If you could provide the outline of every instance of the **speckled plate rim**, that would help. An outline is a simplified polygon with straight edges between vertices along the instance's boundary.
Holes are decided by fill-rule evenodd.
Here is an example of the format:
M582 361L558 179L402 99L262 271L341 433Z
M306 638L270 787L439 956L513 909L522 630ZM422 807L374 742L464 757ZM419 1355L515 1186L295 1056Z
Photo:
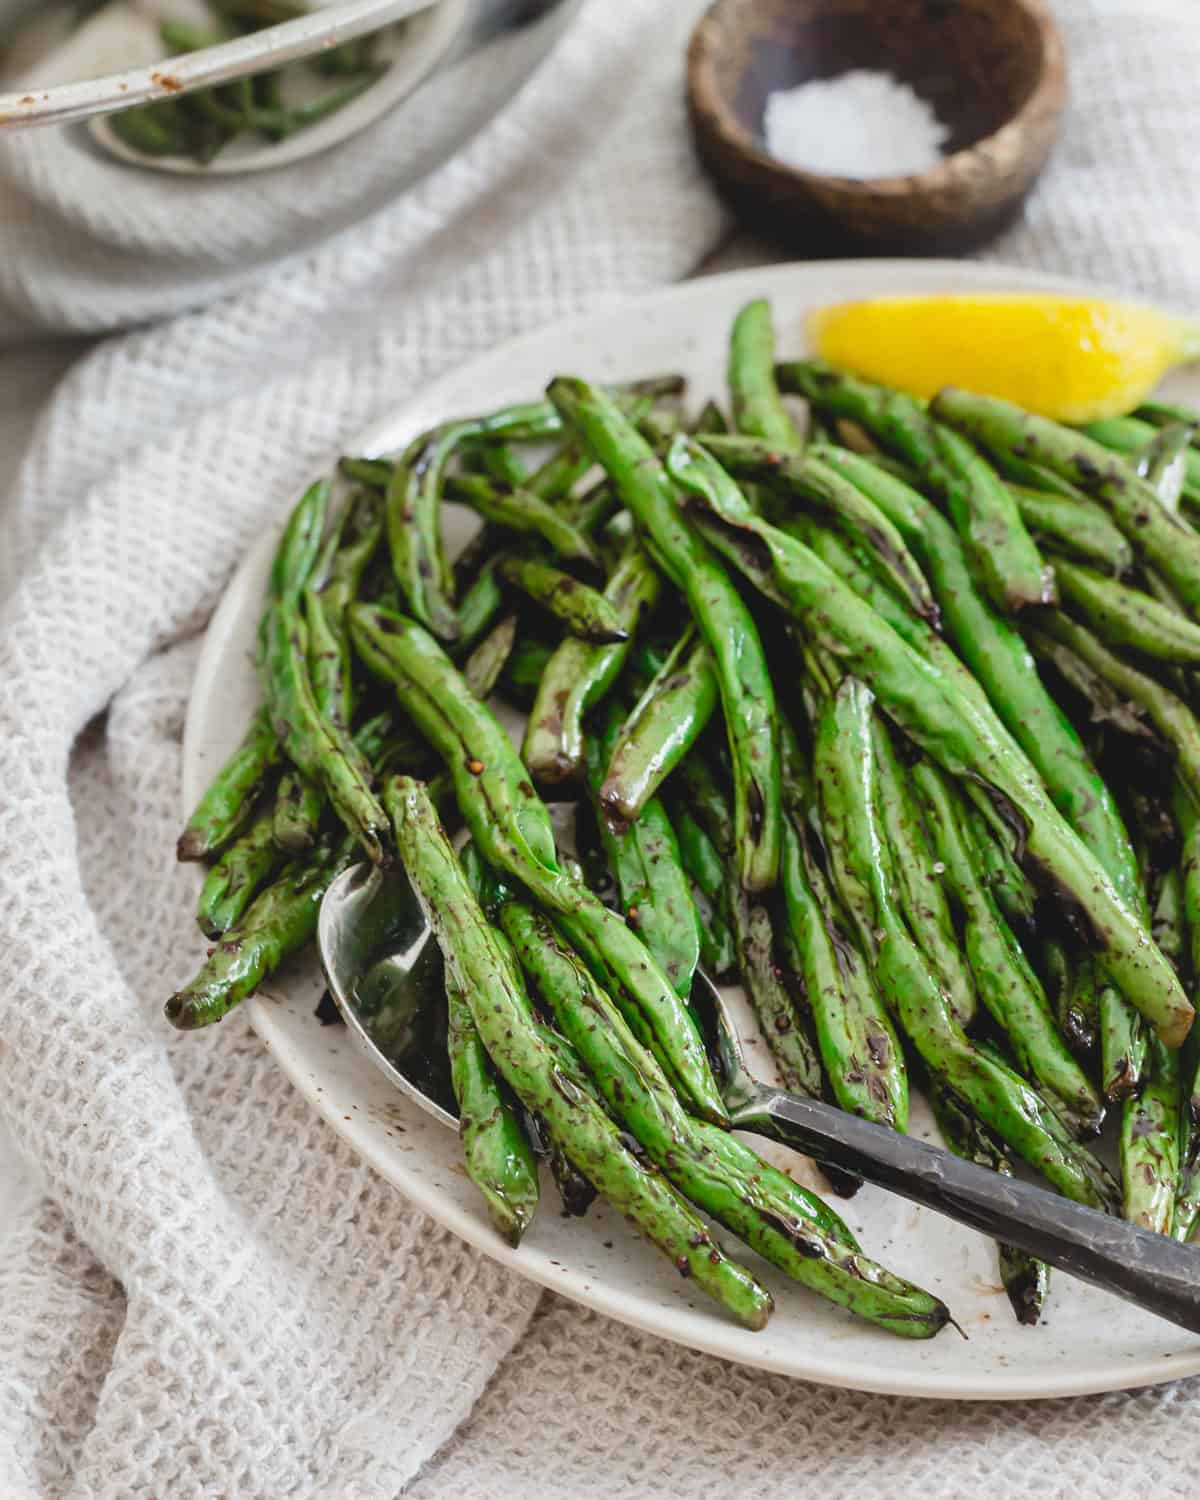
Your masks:
M1200 1341L1095 1289L1057 1277L1047 1329L1017 1329L1006 1307L991 1324L996 1287L979 1288L987 1242L937 1216L867 1189L843 1209L857 1231L861 1214L885 1221L864 1238L868 1249L943 1295L966 1300L971 1341L961 1343L950 1331L928 1344L906 1343L862 1325L768 1272L779 1306L767 1332L752 1335L728 1323L710 1303L691 1302L663 1262L615 1217L593 1214L563 1235L550 1203L518 1252L499 1243L446 1154L454 1138L393 1092L379 1074L310 1019L318 986L288 973L247 1006L250 1022L298 1089L357 1153L432 1219L523 1277L627 1324L703 1352L778 1374L875 1393L958 1400L1012 1400L1071 1396L1150 1385L1200 1373ZM687 283L584 314L513 341L440 379L348 445L351 452L376 453L393 449L430 422L528 393L531 372L545 379L561 367L609 377L695 365L700 347L716 370L733 310L752 296L768 296L778 309L783 353L799 349L798 311L825 301L909 291L1010 289L1099 291L1093 284L1018 269L967 262L869 260L801 263L741 271ZM262 537L240 566L210 624L194 683L184 739L183 803L189 810L214 764L232 746L253 698L251 650L261 591L275 539L274 534ZM1178 397L1200 402L1200 377L1185 374L1171 382ZM1065 1362L1052 1357L1061 1325L1077 1332ZM604 1249L617 1251L617 1270L595 1253L594 1238L605 1235ZM913 1115L916 1133L928 1132L928 1118ZM240 674L240 691L230 692L231 674ZM290 499L280 495L280 525Z

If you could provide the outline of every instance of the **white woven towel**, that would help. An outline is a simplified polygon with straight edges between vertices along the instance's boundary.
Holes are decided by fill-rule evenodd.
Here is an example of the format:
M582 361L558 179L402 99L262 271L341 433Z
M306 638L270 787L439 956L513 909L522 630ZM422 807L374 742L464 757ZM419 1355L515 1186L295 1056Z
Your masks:
M593 298L684 276L724 228L687 148L680 93L682 44L698 4L594 0L551 66L466 155L389 212L232 302L102 346L70 375L37 432L16 493L21 580L0 625L0 1106L47 1186L38 1214L0 1246L0 1496L111 1500L389 1500L407 1483L418 1500L656 1499L662 1495L857 1496L1190 1497L1200 1466L1200 1386L1042 1405L962 1408L827 1392L728 1367L627 1331L505 1275L407 1207L317 1123L237 1016L207 1034L174 1038L161 1022L161 1001L197 959L189 881L174 869L180 731L199 631L248 540L370 417L449 365ZM1065 5L1077 100L1066 142L1027 216L997 253L1200 306L1200 210L1190 181L1200 125L1200 19L1191 0L1075 0ZM74 266L88 267L87 227L112 205L78 203ZM29 262L7 286L32 287ZM97 284L81 274L79 307Z

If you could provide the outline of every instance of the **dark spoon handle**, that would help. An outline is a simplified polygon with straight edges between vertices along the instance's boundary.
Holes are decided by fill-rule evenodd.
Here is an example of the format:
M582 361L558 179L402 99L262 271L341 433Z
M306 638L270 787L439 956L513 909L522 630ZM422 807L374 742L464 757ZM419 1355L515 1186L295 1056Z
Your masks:
M1068 1273L1106 1289L1188 1330L1200 1333L1200 1247L1187 1245L1070 1201L1040 1187L1000 1175L938 1148L844 1113L828 1104L765 1089L752 1105L735 1112L735 1127L759 1133L834 1165L1016 1247Z

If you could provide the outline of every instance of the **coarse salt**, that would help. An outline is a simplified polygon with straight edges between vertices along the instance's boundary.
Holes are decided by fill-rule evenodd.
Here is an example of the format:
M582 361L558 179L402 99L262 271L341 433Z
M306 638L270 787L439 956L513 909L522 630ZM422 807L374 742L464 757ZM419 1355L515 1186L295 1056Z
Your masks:
M813 173L863 179L921 173L937 165L950 132L927 103L910 88L887 73L857 69L831 79L810 81L790 89L772 92L765 103L764 132L768 152L786 164Z

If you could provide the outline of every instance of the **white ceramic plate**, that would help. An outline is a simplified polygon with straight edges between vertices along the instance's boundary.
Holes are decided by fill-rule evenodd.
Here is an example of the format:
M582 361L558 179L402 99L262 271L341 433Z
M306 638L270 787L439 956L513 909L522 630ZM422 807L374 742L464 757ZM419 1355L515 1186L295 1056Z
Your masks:
M954 1399L1052 1397L1150 1384L1200 1372L1200 1339L1056 1272L1044 1325L1032 1330L1017 1326L998 1281L993 1246L977 1234L869 1186L840 1208L870 1254L946 1299L968 1338L949 1330L924 1344L899 1340L854 1319L764 1268L778 1307L766 1331L755 1335L736 1328L636 1236L617 1214L598 1205L580 1222L556 1214L552 1188L524 1244L515 1253L496 1239L462 1170L456 1138L396 1094L339 1029L323 1029L312 1015L321 987L311 967L291 970L250 1005L252 1023L293 1081L347 1142L420 1209L518 1273L629 1324L704 1351L778 1373L869 1391ZM739 305L755 295L772 299L782 354L802 353L804 314L828 301L906 291L1044 288L1071 284L1029 273L967 263L876 261L796 264L696 281L557 325L485 355L422 392L347 448L370 454L395 450L433 422L529 397L558 372L611 381L672 369L687 373L694 401L723 393L727 330ZM258 698L252 663L254 636L274 535L264 536L235 577L210 627L194 689L185 736L183 796L188 811L238 738ZM1200 376L1171 383L1178 398L1200 403ZM785 1152L776 1157L812 1184L809 1164ZM917 1100L913 1132L932 1135L928 1114ZM280 494L280 524L295 497Z
M248 134L231 142L212 162L204 165L187 157L154 157L129 146L114 130L111 116L94 119L89 127L94 138L111 155L138 166L176 175L211 177L240 175L285 167L326 150L354 136L384 116L410 94L442 59L462 29L465 0L441 0L408 19L400 29L381 36L378 54L386 69L368 89L329 117L276 144ZM290 105L299 105L337 89L344 80L318 77L298 66L285 70L284 95Z

